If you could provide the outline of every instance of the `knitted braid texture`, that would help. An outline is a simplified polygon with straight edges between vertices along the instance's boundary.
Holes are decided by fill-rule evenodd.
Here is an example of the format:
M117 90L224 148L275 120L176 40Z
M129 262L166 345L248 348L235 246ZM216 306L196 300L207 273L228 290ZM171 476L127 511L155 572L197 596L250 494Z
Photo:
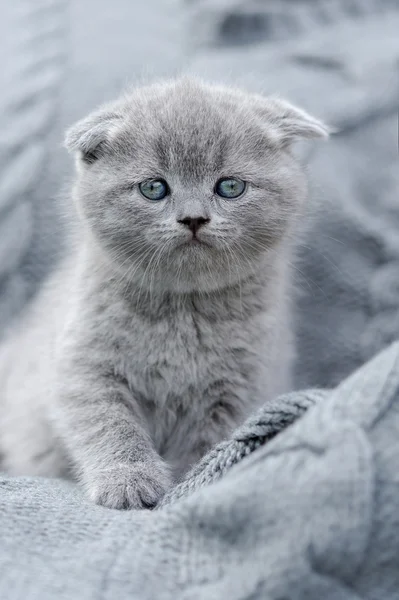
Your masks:
M183 480L174 487L163 499L157 508L161 508L189 495L199 488L206 486L220 479L236 464L259 448L299 418L312 406L323 399L328 392L321 390L307 390L299 393L284 395L268 403L252 416L239 428L234 433L231 439L220 443L216 446L196 465L192 469Z

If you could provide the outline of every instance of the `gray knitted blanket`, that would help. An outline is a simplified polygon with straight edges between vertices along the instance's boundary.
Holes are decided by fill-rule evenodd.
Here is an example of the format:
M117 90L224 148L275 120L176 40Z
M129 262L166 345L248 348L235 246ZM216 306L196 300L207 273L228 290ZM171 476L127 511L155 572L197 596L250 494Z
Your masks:
M134 3L129 0L13 0L0 8L0 298L0 333L18 317L63 249L59 193L70 166L60 145L64 128L100 103L116 96L124 85L144 74L169 75L181 70L245 85L249 89L282 93L339 129L339 133L322 148L302 150L309 166L312 193L296 278L299 293L296 316L298 352L295 393L271 401L228 440L214 448L153 512L116 512L89 504L76 487L63 481L0 477L0 600L201 599L264 600L399 600L399 346L393 341L399 338L399 176L397 142L397 109L399 94L399 0L183 0L169 4L163 0Z

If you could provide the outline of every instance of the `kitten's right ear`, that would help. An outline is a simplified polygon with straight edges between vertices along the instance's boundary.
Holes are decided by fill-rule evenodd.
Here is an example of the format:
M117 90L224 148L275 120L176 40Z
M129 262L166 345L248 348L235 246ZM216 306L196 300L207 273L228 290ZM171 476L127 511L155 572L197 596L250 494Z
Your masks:
M79 121L66 132L64 145L69 152L78 154L82 162L89 165L95 162L99 157L103 155L110 143L117 127L117 123L121 120L122 116L116 112L101 110Z
M261 107L262 113L265 118L269 128L269 134L272 134L276 142L283 146L288 146L300 139L305 139L328 138L330 133L335 133L335 131L322 122L305 111L278 97L274 97L264 98Z

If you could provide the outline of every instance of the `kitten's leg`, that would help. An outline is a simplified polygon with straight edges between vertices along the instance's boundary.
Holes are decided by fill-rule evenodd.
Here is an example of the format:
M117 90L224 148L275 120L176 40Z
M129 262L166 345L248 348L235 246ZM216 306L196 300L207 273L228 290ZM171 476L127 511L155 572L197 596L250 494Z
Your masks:
M221 441L229 438L234 430L244 421L248 411L248 402L242 398L247 396L246 389L241 396L238 389L231 389L231 384L222 385L220 381L216 386L209 387L203 401L208 408L204 417L198 423L192 423L189 430L185 434L186 443L183 451L180 451L175 472L176 479L181 479L211 448Z
M154 449L143 420L139 408L125 382L118 380L115 376L102 374L99 368L97 376L93 376L93 369L88 370L81 364L75 364L74 368L63 371L54 421L58 426L62 439L74 462L79 476L90 498L97 503L112 508L139 508L154 507L171 484L168 468Z

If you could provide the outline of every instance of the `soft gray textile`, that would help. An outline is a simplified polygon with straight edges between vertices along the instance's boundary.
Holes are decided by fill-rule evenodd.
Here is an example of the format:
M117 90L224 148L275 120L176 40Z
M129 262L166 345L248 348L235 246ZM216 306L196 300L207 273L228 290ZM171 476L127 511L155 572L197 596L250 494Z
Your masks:
M154 513L120 513L89 505L76 488L63 482L4 478L0 481L0 600L213 598L287 600L399 599L399 371L396 344L348 380L340 381L399 336L399 171L397 145L397 107L399 95L399 0L194 0L183 2L115 0L14 0L1 5L0 16L0 332L16 317L57 257L62 244L59 194L70 165L61 146L63 128L101 102L114 97L123 85L145 74L171 74L180 70L243 84L251 89L282 93L340 129L326 146L300 149L310 166L312 196L296 276L299 290L296 321L298 333L297 388L337 387L331 391L310 390L275 400L237 432L233 439L216 447Z
M232 442L226 444L193 475L189 486L183 485L183 496L176 502L177 490L166 506L153 512L120 512L90 505L76 488L66 483L24 479L2 479L0 485L0 598L6 600L123 599L158 600L192 599L269 600L396 600L399 596L399 435L399 344L395 344L330 393L295 393L267 407L241 429ZM263 443L281 424L303 413L309 407L305 415L228 472L225 464L236 461L238 440L251 451L255 442ZM215 462L223 466L226 475L211 486L192 491L215 478Z

